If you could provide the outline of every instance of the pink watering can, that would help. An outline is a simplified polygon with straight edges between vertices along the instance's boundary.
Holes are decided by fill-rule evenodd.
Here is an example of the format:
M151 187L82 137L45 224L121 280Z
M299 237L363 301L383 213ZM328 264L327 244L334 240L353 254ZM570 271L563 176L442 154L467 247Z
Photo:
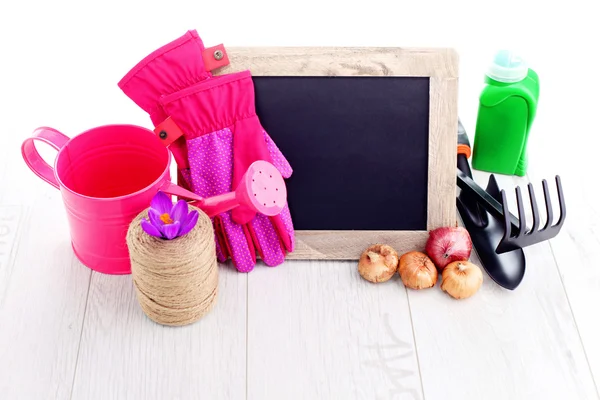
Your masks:
M35 174L61 191L69 223L72 247L79 260L88 267L99 272L110 274L131 274L129 255L126 243L126 235L129 224L140 212L149 207L151 200L159 190L169 194L192 200L191 204L200 208L211 217L241 205L248 206L263 214L270 216L278 215L285 205L287 196L286 187L282 176L272 164L264 161L258 161L252 164L244 176L236 191L209 198L203 198L171 182L170 171L170 152L150 130L134 125L107 125L90 129L72 138L66 136L55 129L44 127L36 129L31 137L22 143L22 155L26 163ZM35 149L35 141L43 142L58 150L53 168L47 164Z

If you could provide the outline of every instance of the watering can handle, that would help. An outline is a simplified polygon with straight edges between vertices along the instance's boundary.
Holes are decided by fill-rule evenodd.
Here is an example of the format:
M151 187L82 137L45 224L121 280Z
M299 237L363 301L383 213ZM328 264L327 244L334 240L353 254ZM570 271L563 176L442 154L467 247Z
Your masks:
M54 168L49 165L40 155L35 146L35 142L38 141L48 144L56 150L60 151L70 139L70 138L55 129L47 127L40 127L35 130L32 135L23 142L21 147L22 157L27 165L36 175L59 190L59 183L56 177Z

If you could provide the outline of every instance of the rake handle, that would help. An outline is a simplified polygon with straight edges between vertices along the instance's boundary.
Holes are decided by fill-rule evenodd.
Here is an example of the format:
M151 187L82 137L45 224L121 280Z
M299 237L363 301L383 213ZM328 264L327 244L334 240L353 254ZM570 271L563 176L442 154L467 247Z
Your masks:
M469 200L473 200L482 205L484 209L497 219L503 222L504 218L503 206L493 197L489 193L483 189L474 181L468 161L471 155L471 150L469 138L460 120L458 121L457 144L457 184L468 197ZM510 212L509 218L513 229L519 229L519 220Z
M468 161L471 155L471 151L470 142L465 130L460 120L458 121L457 150L457 166L459 170L472 179L472 175L470 167Z
M504 214L502 205L494 198L477 184L475 181L465 174L459 169L457 169L457 185L464 191L477 198L479 203L493 216L500 221L504 221ZM512 228L518 230L520 225L518 219L511 213L509 213L509 217Z

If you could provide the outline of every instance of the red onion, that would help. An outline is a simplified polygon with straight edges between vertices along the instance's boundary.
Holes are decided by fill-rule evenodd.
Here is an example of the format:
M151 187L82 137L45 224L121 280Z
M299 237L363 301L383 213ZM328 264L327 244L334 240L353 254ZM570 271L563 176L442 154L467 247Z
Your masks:
M426 244L426 252L440 271L442 270L449 264L456 261L468 261L472 250L472 241L468 232L464 227L443 227L430 231L428 240Z

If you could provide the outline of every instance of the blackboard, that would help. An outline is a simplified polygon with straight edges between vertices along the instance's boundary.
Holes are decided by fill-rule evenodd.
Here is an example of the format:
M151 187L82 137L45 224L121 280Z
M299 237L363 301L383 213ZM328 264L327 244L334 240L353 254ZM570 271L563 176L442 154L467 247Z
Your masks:
M365 248L374 243L390 244L400 252L423 249L430 230L442 226L457 226L455 203L456 187L457 105L458 59L453 49L357 48L337 47L228 47L230 64L215 74L250 70L254 81L256 110L262 125L289 161L295 173L286 180L289 204L296 233L296 247L287 259L357 259Z
M427 226L427 190L429 114L429 79L425 77L393 77L389 79L374 77L355 78L351 77L254 77L257 114L263 126L294 168L293 176L287 181L288 201L295 228L299 230L425 230Z

